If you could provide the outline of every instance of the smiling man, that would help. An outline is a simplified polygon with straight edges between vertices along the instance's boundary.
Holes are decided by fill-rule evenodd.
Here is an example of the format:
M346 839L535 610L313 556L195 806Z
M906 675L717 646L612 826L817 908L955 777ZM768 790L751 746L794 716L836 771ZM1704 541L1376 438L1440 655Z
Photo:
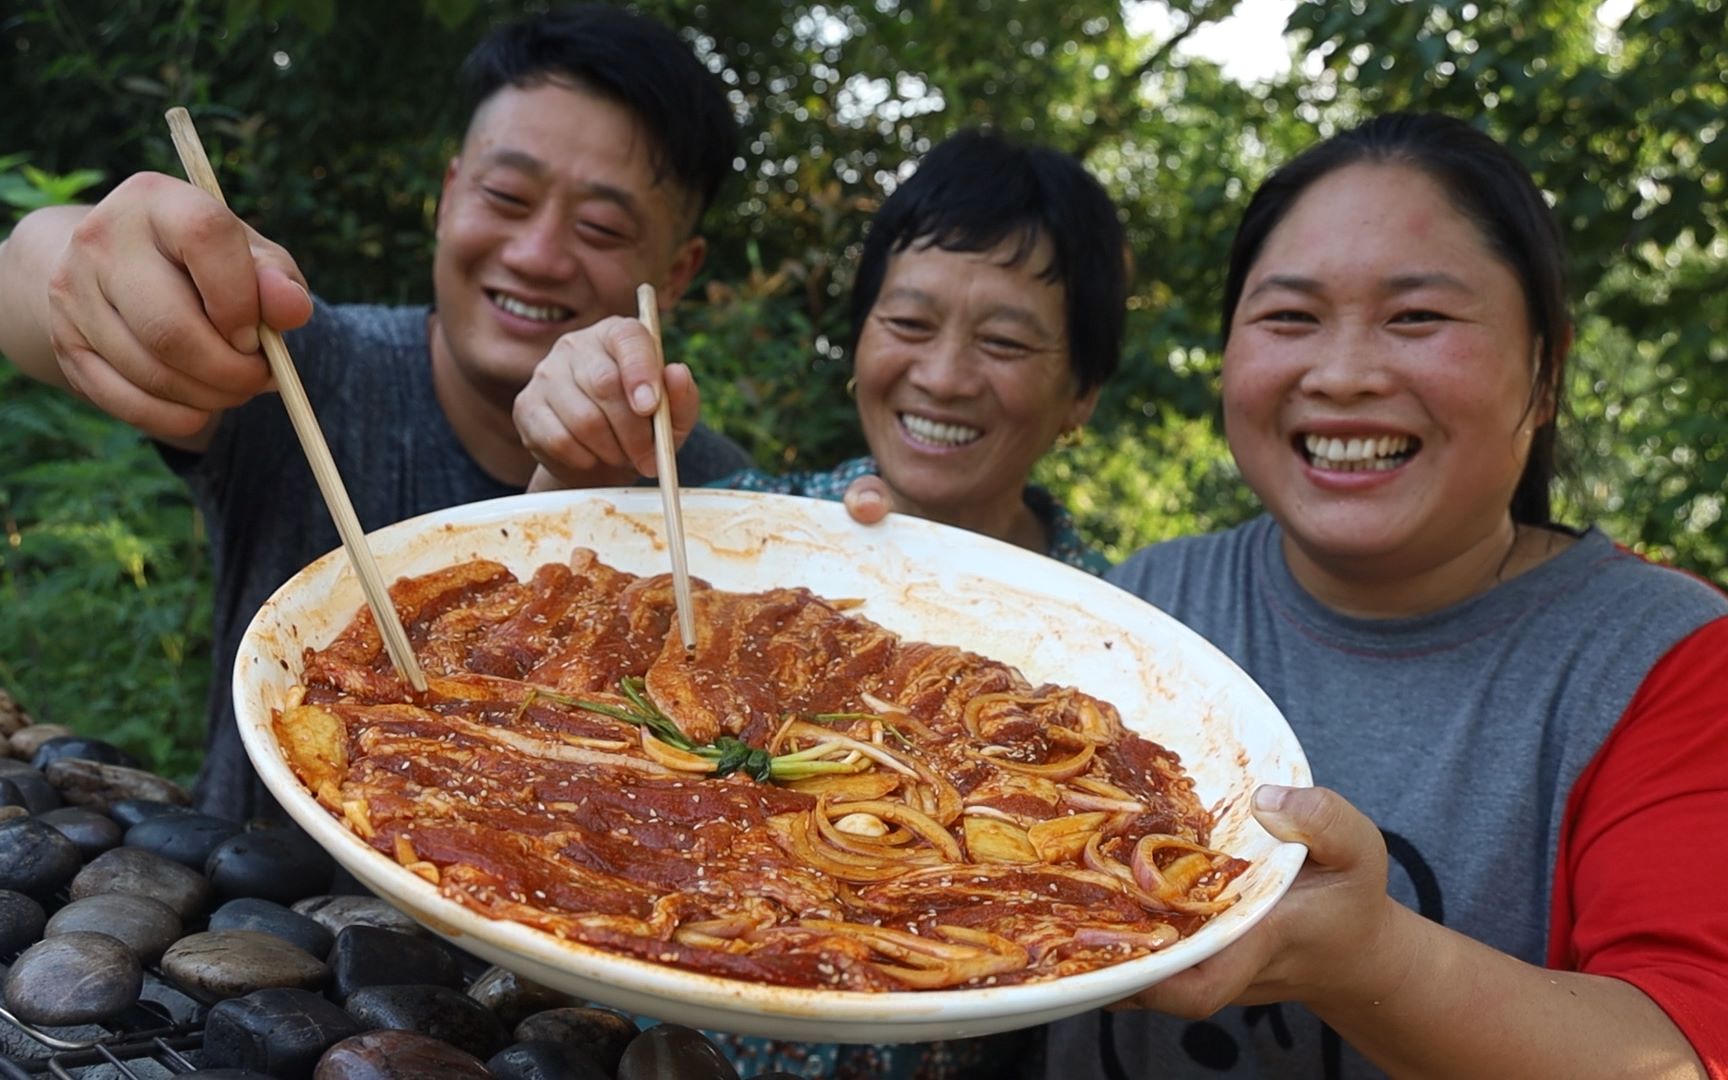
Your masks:
M521 492L540 462L570 485L622 481L622 473L571 460L548 397L557 380L533 377L557 338L610 316L635 314L635 288L648 281L669 309L703 263L706 242L694 231L734 159L737 132L722 89L684 43L658 23L616 9L586 5L506 25L477 45L461 72L475 104L460 153L447 167L437 221L433 306L391 308L314 302L292 257L191 185L159 174L134 175L95 207L58 207L29 215L0 248L0 351L30 375L78 394L158 440L168 463L188 481L210 526L216 579L215 664L206 760L197 791L201 809L238 818L272 809L238 741L228 690L238 640L255 611L284 580L339 542L283 409L273 397L255 329L260 321L282 329L362 523L368 530L444 507ZM680 476L695 485L750 464L741 450L679 411Z

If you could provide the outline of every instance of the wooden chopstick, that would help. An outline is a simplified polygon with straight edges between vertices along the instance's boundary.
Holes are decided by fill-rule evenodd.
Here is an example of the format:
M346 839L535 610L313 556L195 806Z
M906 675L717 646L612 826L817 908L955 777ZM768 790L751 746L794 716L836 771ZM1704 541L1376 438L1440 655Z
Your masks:
M339 533L395 668L418 691L427 691L427 680L415 657L406 632L385 585L281 335L267 325L257 328L263 349L294 428ZM187 109L177 106L167 111L166 118L182 164L192 183L225 205L224 197Z
M672 560L674 592L680 637L686 653L694 652L696 641L695 623L686 556L686 547L681 512L676 457L668 396L663 384L653 419L653 427L657 473ZM656 292L651 284L644 283L637 288L639 319L649 331L657 359L664 365Z

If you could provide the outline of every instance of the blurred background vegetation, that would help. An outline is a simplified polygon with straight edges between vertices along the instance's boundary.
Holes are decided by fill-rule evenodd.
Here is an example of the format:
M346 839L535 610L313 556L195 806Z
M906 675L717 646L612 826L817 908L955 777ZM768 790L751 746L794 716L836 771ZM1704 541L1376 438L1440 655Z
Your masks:
M710 418L772 468L823 467L861 448L844 385L845 289L864 221L898 174L932 143L960 126L987 123L1079 153L1121 202L1138 265L1126 361L1082 445L1051 455L1039 476L1075 509L1085 532L1115 558L1150 540L1232 524L1253 512L1216 428L1217 302L1233 220L1256 180L1307 143L1376 110L1432 107L1466 117L1511 143L1550 194L1572 242L1576 318L1566 520L1602 522L1619 541L1728 585L1728 532L1721 520L1728 479L1728 52L1722 0L1599 6L1594 0L1297 2L1284 28L1293 59L1289 72L1244 86L1182 44L1235 11L1235 0L969 0L835 2L643 0L638 8L681 28L728 85L746 131L740 168L709 221L710 265L674 321L671 348L701 373ZM235 208L292 251L324 298L419 302L430 298L428 251L439 180L463 123L451 73L487 26L537 5L503 0L46 0L0 16L0 232L33 205L96 197L140 167L179 174L161 115L173 103L191 106ZM208 668L207 577L199 521L148 445L90 410L34 386L0 362L0 678L38 717L111 737L175 776L195 770Z

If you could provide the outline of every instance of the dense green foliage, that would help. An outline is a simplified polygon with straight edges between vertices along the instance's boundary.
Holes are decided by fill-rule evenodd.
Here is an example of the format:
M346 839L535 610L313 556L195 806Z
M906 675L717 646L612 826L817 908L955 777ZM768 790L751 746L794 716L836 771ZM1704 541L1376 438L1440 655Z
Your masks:
M1252 512L1215 427L1216 306L1232 222L1257 178L1318 136L1383 108L1440 108L1472 119L1513 144L1552 196L1573 247L1578 339L1571 372L1573 479L1562 494L1570 521L1601 520L1622 540L1728 583L1722 496L1728 485L1728 65L1721 0L1642 4L1615 31L1597 22L1592 0L1300 2L1288 26L1298 61L1288 77L1246 88L1175 46L1232 10L1233 0L1177 0L1163 36L1135 37L1109 0L951 0L771 4L644 0L640 8L682 27L730 87L746 128L743 167L710 217L711 264L672 325L673 346L702 376L708 415L771 468L824 465L860 448L846 397L847 271L867 216L903 165L956 127L986 122L1080 152L1123 205L1137 266L1127 361L1082 445L1052 454L1038 474L1075 508L1085 532L1117 557L1152 539L1226 525ZM290 246L319 294L338 299L426 299L431 214L463 117L450 73L483 27L533 5L510 0L389 0L340 8L331 0L49 0L2 21L0 200L15 208L95 194L138 167L177 172L161 114L171 103L191 106L233 204L264 232ZM0 369L0 675L38 715L104 731L181 771L204 704L201 549L191 508L145 446L98 418Z

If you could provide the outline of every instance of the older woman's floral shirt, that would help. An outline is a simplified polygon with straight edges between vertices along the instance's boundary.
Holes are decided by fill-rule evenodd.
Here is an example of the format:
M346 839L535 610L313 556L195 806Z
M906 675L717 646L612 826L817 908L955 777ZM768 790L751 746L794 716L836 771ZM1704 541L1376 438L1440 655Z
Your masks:
M708 483L708 487L797 495L839 502L850 485L861 477L878 475L874 458L867 456L847 461L830 471L775 475L761 470L745 470ZM1046 553L1049 557L1096 575L1102 575L1109 567L1108 561L1081 538L1069 513L1044 489L1029 485L1024 489L1023 500L1045 526L1051 542Z

